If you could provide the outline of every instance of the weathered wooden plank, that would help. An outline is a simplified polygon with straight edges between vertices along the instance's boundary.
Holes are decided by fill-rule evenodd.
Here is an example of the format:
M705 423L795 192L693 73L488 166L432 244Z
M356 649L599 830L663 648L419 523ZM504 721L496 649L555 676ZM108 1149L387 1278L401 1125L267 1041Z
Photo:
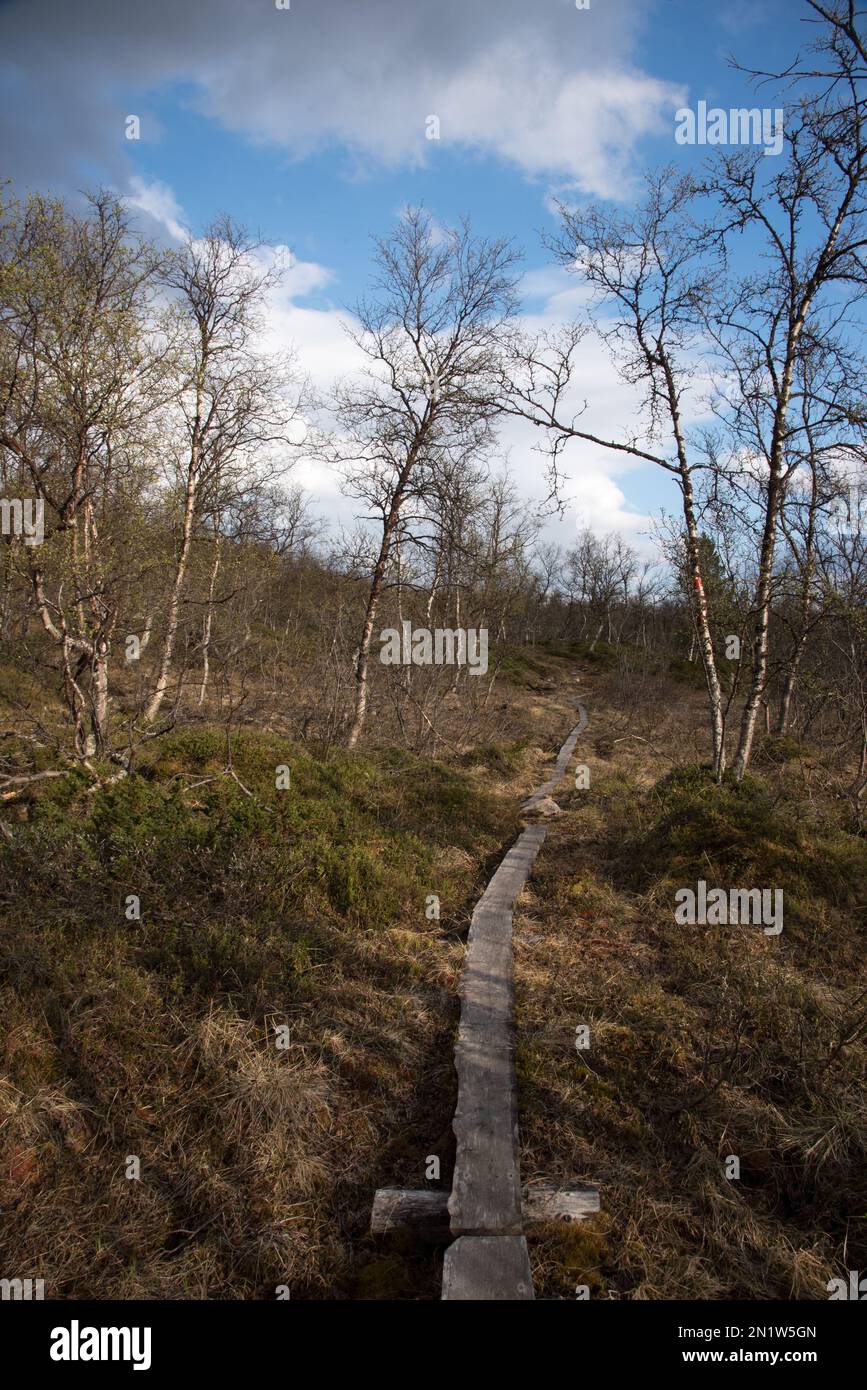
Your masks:
M582 703L576 701L576 707L579 713L579 722L571 731L559 752L552 776L531 794L522 806L522 810L531 810L536 802L552 794L565 774L569 762L574 752L578 739L588 724L588 716Z
M450 1201L451 1231L456 1235L520 1235L522 1231L521 1197L518 1152L516 1084L514 1065L512 927L513 906L545 837L545 825L533 825L524 830L495 873L473 915L460 989L461 1013L455 1059L458 1081L458 1100L453 1125L458 1145Z
M435 1243L449 1239L450 1233L448 1207L449 1193L438 1190L419 1190L387 1188L377 1190L374 1197L370 1230L373 1235L385 1235L400 1231L414 1235L420 1240Z
M437 1243L450 1239L449 1193L435 1189L410 1189L388 1188L377 1190L374 1198L370 1229L373 1235L386 1235L398 1231L410 1234L422 1241ZM574 1222L586 1219L601 1210L598 1190L592 1185L578 1184L568 1189L546 1184L535 1184L524 1188L521 1201L524 1233L552 1221Z
M534 1295L526 1239L522 1236L490 1236L476 1237L464 1236L455 1241L445 1253L442 1292L442 1301L519 1301L534 1300Z
M546 1184L534 1184L523 1189L522 1208L525 1228L541 1225L553 1221L578 1221L586 1219L600 1211L599 1190L593 1184L578 1184L569 1188Z

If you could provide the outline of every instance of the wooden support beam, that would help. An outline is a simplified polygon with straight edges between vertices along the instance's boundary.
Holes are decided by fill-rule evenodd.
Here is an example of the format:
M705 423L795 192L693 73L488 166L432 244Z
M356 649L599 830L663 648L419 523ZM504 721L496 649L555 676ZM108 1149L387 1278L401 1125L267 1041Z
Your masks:
M377 1235L404 1232L428 1243L445 1243L451 1239L447 1192L433 1189L423 1190L389 1188L376 1190L371 1219L371 1233ZM547 1223L560 1221L575 1222L584 1220L601 1210L598 1189L592 1185L578 1184L568 1189L546 1184L536 1184L524 1188L521 1201L521 1211L524 1230L530 1234Z
M569 1188L545 1184L531 1184L523 1189L522 1208L525 1227L533 1228L554 1221L572 1222L584 1220L600 1212L599 1188L591 1184L577 1184Z
M377 1190L374 1197L370 1229L372 1235L386 1235L401 1231L414 1236L420 1241L434 1243L447 1243L451 1238L449 1225L448 1202L449 1193L438 1190L422 1190L388 1188Z

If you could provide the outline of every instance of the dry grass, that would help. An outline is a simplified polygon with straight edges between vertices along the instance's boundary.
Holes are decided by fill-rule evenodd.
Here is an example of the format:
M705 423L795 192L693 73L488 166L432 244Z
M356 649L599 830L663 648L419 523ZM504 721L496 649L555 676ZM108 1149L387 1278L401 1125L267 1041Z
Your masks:
M516 923L520 1108L524 1179L598 1182L604 1214L574 1231L555 1231L532 1247L537 1297L572 1298L577 1284L588 1284L593 1297L645 1299L824 1298L828 1279L867 1260L867 1051L863 1032L841 1047L864 1009L863 918L865 875L864 843L842 829L834 805L805 805L797 771L755 779L740 798L730 789L708 791L700 776L665 778L690 742L701 708L674 690L625 717L615 681L589 678L590 725L577 755L591 768L591 788L558 797L568 814L553 825ZM673 922L673 891L701 877L724 886L782 886L786 894L786 924L781 938L768 938L757 927L680 927ZM740 1181L725 1179L725 1161L732 1153L741 1159ZM576 1052L575 1027L591 1028L590 1050ZM640 737L623 739L624 724Z
M762 755L745 794L712 793L700 771L677 772L706 746L700 690L641 668L619 673L562 656L516 652L496 687L474 745L462 739L462 711L443 706L438 760L398 750L396 726L377 719L369 751L349 756L258 731L235 739L234 766L251 797L223 775L224 734L201 725L163 740L129 783L95 794L74 780L47 785L7 818L14 835L1 843L0 1003L5 1023L0 1055L0 1267L5 1275L42 1276L53 1297L271 1298L283 1283L295 1299L437 1299L440 1253L375 1245L366 1232L376 1186L423 1186L428 1155L440 1158L442 1187L451 1185L456 984L470 911L516 830L519 801L545 777L581 697L591 717L577 757L591 767L591 789L557 793L566 814L554 823L515 922L524 1178L601 1184L603 1215L575 1229L556 1228L532 1243L537 1297L571 1298L578 1283L604 1298L823 1297L828 1277L867 1264L864 1034L849 1037L863 1007L863 842L847 832L831 775L803 760ZM752 928L675 928L671 893L696 879L786 888L786 931L775 940ZM274 798L273 768L292 765L292 794ZM142 922L123 919L127 893L142 896ZM722 1164L729 1153L741 1157L741 1181L726 1182ZM577 1024L592 1027L590 1052L575 1052ZM441 896L441 920L425 917L426 894ZM128 1155L141 1157L141 1180L126 1178Z
M0 999L5 1024L0 1045L0 1270L43 1277L50 1297L163 1299L272 1298L279 1284L301 1299L437 1298L439 1253L380 1249L367 1235L373 1192L378 1185L423 1185L428 1155L440 1157L443 1186L451 1180L457 970L472 906L515 828L516 796L534 777L562 731L562 712L522 685L503 685L497 694L511 703L510 743L491 743L434 763L394 749L323 757L270 734L236 737L233 765L252 798L223 775L223 735L202 727L167 737L130 781L95 795L74 779L45 787L9 816L14 839L1 842ZM142 921L126 922L122 908L129 892L141 896ZM292 789L275 796L274 766L292 766ZM424 915L429 892L442 898L439 922ZM126 1177L128 1156L141 1159L140 1180Z

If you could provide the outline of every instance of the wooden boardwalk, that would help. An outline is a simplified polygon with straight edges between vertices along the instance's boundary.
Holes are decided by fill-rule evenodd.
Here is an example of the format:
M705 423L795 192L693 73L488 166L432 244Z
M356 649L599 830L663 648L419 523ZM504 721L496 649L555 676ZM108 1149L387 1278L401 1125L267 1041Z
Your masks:
M557 1220L580 1221L600 1210L598 1190L587 1183L564 1189L541 1183L523 1191L520 1176L517 1095L514 1048L514 984L512 934L514 908L545 838L548 826L543 821L526 826L495 872L473 914L460 987L461 1012L455 1054L459 1093L453 1123L457 1146L451 1193L433 1190L379 1189L374 1198L370 1230L382 1236L398 1230L424 1241L452 1240L444 1257L442 1299L447 1301L534 1300L534 1294L525 1231ZM524 814L546 816L560 812L550 797L564 776L588 717L579 702L579 720L560 749L552 776L523 803Z
M514 1055L514 992L512 930L515 903L527 880L547 832L546 824L533 824L525 828L496 871L473 914L460 988L461 1014L455 1055L458 1080L458 1099L453 1125L458 1142L452 1190L448 1203L451 1234L456 1238L445 1254L442 1294L443 1300L532 1300L534 1295L525 1235L519 1160L517 1089ZM579 704L580 718L560 750L552 777L530 795L523 808L527 813L553 792L562 779L588 717Z

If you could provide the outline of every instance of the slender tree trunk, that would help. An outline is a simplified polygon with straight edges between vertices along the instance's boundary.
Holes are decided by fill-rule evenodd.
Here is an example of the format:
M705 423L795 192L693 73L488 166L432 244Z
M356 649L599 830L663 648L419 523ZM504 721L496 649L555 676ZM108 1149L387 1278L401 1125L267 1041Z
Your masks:
M431 627L432 611L439 585L442 561L442 552L438 551L436 560L434 572L426 605L426 622L429 629Z
M461 628L461 612L460 589L460 581L455 584L455 630L459 632ZM453 694L457 691L461 670L460 664L456 662L454 678L451 683L449 693Z
M0 605L0 641L6 641L11 637L12 624L11 615L12 609L13 541L12 537L4 537L2 546L3 560L3 584L2 605Z
M87 732L85 721L86 701L78 679L82 669L94 659L94 647L87 639L71 636L66 626L65 617L60 616L61 628L54 622L44 590L42 571L31 562L31 579L38 612L45 631L59 645L63 675L63 696L69 710L74 728L74 745L77 756L85 758L93 755L97 748L92 730ZM72 657L76 658L74 671Z
M347 747L351 749L356 746L365 725L368 700L368 672L370 647L374 624L379 605L393 534L397 519L393 505L383 529L383 537L368 596L363 627L355 664L355 678L356 686L354 716L347 740Z
M766 680L769 643L770 609L780 480L778 472L774 468L769 478L765 521L762 538L755 607L756 623L752 647L752 673L747 697L742 714L738 747L733 768L737 781L742 779L749 764L754 739L756 722Z
M194 443L187 480L181 541L177 557L158 672L153 693L144 713L144 721L149 724L156 719L168 688L179 615L180 601L190 554L197 490L197 478L198 448Z
M208 600L204 625L202 646L203 650L202 675L198 701L199 707L204 703L209 677L209 652L211 640L214 596L221 560L222 537L215 526L215 542L214 557L209 584Z
M347 748L355 748L365 725L368 699L368 673L370 648L374 624L379 605L392 542L397 528L404 494L418 451L417 443L411 449L399 476L390 507L384 522L382 541L368 596L363 627L355 664L355 704L353 720L347 740Z
M790 659L781 696L775 733L781 736L788 733L790 720L792 700L798 676L806 641L806 633L802 631L794 652Z
M776 731L779 736L788 733L792 701L806 645L810 622L810 599L814 566L815 534L816 515L818 504L818 478L815 460L812 460L812 483L799 595L798 625L795 644L789 662L780 703Z
M681 480L684 515L687 533L687 552L693 591L693 607L696 632L704 666L710 709L712 744L712 764L715 775L720 779L726 767L725 728L722 693L717 669L709 620L708 606L701 571L699 536L690 474L684 462L681 468Z
M709 700L712 741L712 766L717 779L722 778L726 765L725 726L722 692L717 669L709 620L708 606L701 570L701 558L694 496L685 440L682 431L677 387L668 357L662 360L670 416L677 450L684 516L687 536L687 555L692 582L695 623L704 667Z
M107 743L109 704L109 641L103 636L95 640L91 677L93 685L91 726L96 753L102 753Z

